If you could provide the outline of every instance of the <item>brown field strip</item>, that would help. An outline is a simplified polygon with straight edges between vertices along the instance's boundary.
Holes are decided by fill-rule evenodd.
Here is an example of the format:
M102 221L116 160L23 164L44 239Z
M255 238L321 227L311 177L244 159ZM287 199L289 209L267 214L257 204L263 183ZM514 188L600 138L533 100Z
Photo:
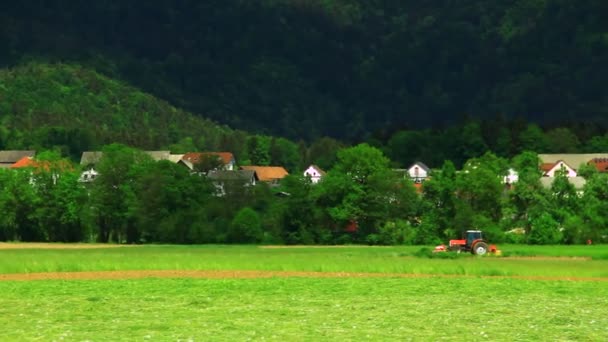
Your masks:
M12 243L0 242L0 250L28 249L92 249L111 248L115 248L132 247L136 245L132 245L106 244L100 243Z
M30 273L0 274L0 281L22 281L45 280L119 280L153 278L190 278L213 279L250 279L273 278L434 278L468 278L532 280L547 281L581 281L608 282L608 277L558 277L536 276L491 276L457 275L411 274L389 273L322 272L288 271L268 271L228 270L133 270L129 271L96 271L74 272L52 272Z

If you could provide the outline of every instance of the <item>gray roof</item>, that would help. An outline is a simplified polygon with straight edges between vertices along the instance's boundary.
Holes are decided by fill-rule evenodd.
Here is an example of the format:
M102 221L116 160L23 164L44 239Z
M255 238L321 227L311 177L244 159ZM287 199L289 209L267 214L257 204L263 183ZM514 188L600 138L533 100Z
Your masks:
M80 165L90 165L98 163L102 156L103 156L103 152L99 151L87 151L82 153L81 158ZM148 154L152 159L156 161L165 160L170 160L170 151L144 151L144 153Z
M83 165L89 165L98 163L101 158L103 154L103 152L99 151L87 151L82 153L81 158L80 164Z
M423 163L419 161L417 161L411 165L408 169L409 170L415 166L416 165L420 166L423 170L429 172L430 170L430 168L426 165Z
M34 157L34 156L36 152L32 150L9 150L7 151L0 151L0 163L7 164L13 164L18 161L24 157Z
M582 190L586 184L586 180L582 177L569 177L568 180L574 186L576 190ZM540 180L543 187L547 189L551 188L552 185L556 178L554 177L542 177Z
M229 181L234 180L249 181L254 180L258 180L257 173L253 170L236 170L232 171L226 170L218 170L216 171L212 171L208 173L207 177L213 180Z
M567 164L574 169L578 169L581 164L586 164L593 159L598 158L608 158L608 153L594 153L590 154L537 154L542 163L555 163L561 160Z

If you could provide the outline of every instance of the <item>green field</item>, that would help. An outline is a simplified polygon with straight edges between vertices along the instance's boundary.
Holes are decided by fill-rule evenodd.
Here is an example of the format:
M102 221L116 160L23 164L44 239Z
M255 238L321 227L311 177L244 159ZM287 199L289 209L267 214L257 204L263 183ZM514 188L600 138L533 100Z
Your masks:
M500 246L507 257L471 257L463 255L453 259L419 257L421 247L367 247L270 249L245 246L143 246L130 248L94 249L32 249L0 250L0 274L16 273L111 270L249 270L426 274L425 277L340 278L300 277L252 279L218 279L156 278L121 280L70 280L0 281L0 341L54 340L75 341L114 341L121 340L184 341L265 340L288 341L358 341L362 340L429 341L463 339L477 341L607 341L608 334L608 246L539 247Z

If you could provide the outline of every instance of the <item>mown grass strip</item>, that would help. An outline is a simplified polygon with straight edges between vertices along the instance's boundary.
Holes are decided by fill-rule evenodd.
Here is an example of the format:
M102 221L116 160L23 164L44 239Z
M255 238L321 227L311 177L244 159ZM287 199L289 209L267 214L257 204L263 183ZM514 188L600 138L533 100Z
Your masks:
M0 250L0 274L54 272L111 271L134 270L251 270L274 271L394 273L405 274L437 274L483 276L595 277L599 278L608 277L608 260L591 260L579 257L574 258L552 257L535 258L525 257L478 257L464 255L451 259L423 258L411 256L421 247L361 247L327 248L264 249L253 246L141 246L143 247L100 249L48 249Z
M568 340L605 341L608 337L608 286L594 282L537 281L510 279L455 278L432 277L428 278L278 278L256 279L145 279L135 280L0 282L0 291L3 295L0 310L0 340L5 341L44 340L209 340L214 341L237 340L305 341L321 340L346 341L374 340L385 341L451 340L464 336L471 341L543 341Z

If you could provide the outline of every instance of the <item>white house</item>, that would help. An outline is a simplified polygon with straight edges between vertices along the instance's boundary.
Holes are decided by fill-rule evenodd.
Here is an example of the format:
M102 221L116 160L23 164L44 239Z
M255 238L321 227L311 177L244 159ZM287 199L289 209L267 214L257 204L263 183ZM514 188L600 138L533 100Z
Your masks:
M561 171L565 172L566 176L570 178L571 177L577 177L577 172L570 166L563 161L560 160L552 165L548 164L543 164L541 168L544 172L543 176L548 177L555 177L556 172L560 172Z
M503 182L506 184L513 184L517 182L518 180L518 172L513 169L514 168L509 168L509 169L506 176L503 178Z
M80 182L91 182L97 177L99 173L93 168L91 168L81 173L81 175L79 179Z
M430 172L430 168L423 163L421 162L415 162L414 164L410 166L407 170L408 176L416 183L420 183L426 180L429 176Z
M315 184L319 182L325 175L326 173L322 169L315 165L310 165L304 172L304 176L310 178L312 183Z

